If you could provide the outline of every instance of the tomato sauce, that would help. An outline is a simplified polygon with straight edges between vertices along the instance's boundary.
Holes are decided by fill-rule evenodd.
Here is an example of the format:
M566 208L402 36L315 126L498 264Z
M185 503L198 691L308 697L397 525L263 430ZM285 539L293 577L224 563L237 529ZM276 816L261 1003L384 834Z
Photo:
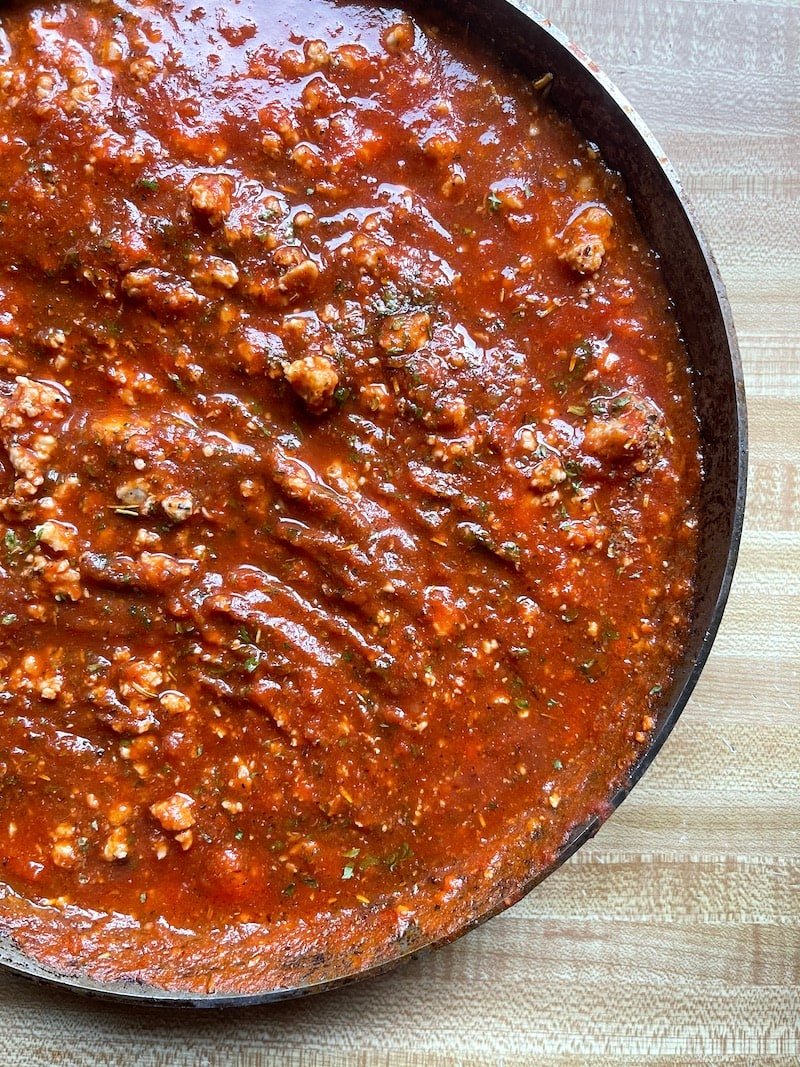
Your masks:
M102 979L138 978L172 989L261 991L362 968L459 929L547 866L572 828L603 807L645 745L686 631L695 565L695 507L701 470L687 358L666 290L620 180L547 100L548 74L530 84L458 29L398 7L328 0L17 3L0 20L0 793L1 926L45 965Z

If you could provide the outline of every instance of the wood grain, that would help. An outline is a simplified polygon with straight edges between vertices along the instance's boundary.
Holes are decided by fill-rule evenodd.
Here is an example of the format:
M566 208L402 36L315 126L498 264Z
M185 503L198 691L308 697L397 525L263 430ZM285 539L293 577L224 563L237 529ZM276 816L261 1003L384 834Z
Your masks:
M246 1067L476 1067L480 1065L800 1065L800 381L798 244L800 229L800 6L790 0L550 0L546 13L601 63L646 118L677 166L719 259L734 308L746 368L751 430L751 484L744 544L731 602L711 660L681 723L647 776L595 840L521 904L460 942L382 979L306 1002L224 1016L144 1013L85 1002L0 975L0 1063L10 1066L88 1064L151 1067L239 1065Z

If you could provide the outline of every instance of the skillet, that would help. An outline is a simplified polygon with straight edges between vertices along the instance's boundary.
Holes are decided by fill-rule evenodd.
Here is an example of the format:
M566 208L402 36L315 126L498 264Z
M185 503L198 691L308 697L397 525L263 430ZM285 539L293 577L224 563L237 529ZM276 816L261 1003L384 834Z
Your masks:
M664 280L673 300L693 369L695 398L705 470L699 505L698 565L692 627L670 685L664 690L657 722L648 745L630 771L625 784L608 797L603 811L574 829L549 866L528 879L503 887L501 905L477 911L443 941L452 941L525 895L596 833L605 818L616 809L650 765L683 710L706 661L722 617L733 574L742 530L746 488L747 434L743 377L730 309L719 272L702 232L694 221L677 176L654 137L624 97L592 61L547 20L512 0L438 0L439 9L480 39L489 40L513 68L533 77L552 72L551 101L598 147L606 163L621 174L648 242L660 255ZM319 992L378 973L438 944L408 942L379 965L358 972L334 959L323 977L295 987L245 995L166 991L131 983L101 983L87 978L56 974L28 958L6 939L0 942L0 965L20 975L88 995L129 1003L202 1007L234 1007L265 1003Z

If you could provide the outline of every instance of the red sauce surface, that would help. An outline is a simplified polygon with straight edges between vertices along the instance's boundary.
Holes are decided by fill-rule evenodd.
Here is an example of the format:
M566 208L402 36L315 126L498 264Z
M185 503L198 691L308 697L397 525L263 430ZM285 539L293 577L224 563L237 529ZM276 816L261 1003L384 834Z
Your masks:
M694 574L694 509L701 469L686 357L653 252L645 244L620 181L546 100L547 77L533 87L456 31L371 3L105 2L17 5L0 20L0 789L1 923L30 954L52 966L104 978L138 977L170 988L263 990L360 968L456 930L546 867L571 828L603 805L643 747L684 636Z

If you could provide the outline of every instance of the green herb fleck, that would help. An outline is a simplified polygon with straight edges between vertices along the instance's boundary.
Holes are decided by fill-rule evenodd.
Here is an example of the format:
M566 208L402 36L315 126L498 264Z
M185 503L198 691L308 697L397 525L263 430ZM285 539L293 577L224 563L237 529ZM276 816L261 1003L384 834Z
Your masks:
M174 373L170 373L166 376L179 393L188 394L190 390L186 383L185 384L178 375Z
M393 871L401 862L413 856L413 852L407 842L404 841L395 851L388 856L386 861L389 869Z

